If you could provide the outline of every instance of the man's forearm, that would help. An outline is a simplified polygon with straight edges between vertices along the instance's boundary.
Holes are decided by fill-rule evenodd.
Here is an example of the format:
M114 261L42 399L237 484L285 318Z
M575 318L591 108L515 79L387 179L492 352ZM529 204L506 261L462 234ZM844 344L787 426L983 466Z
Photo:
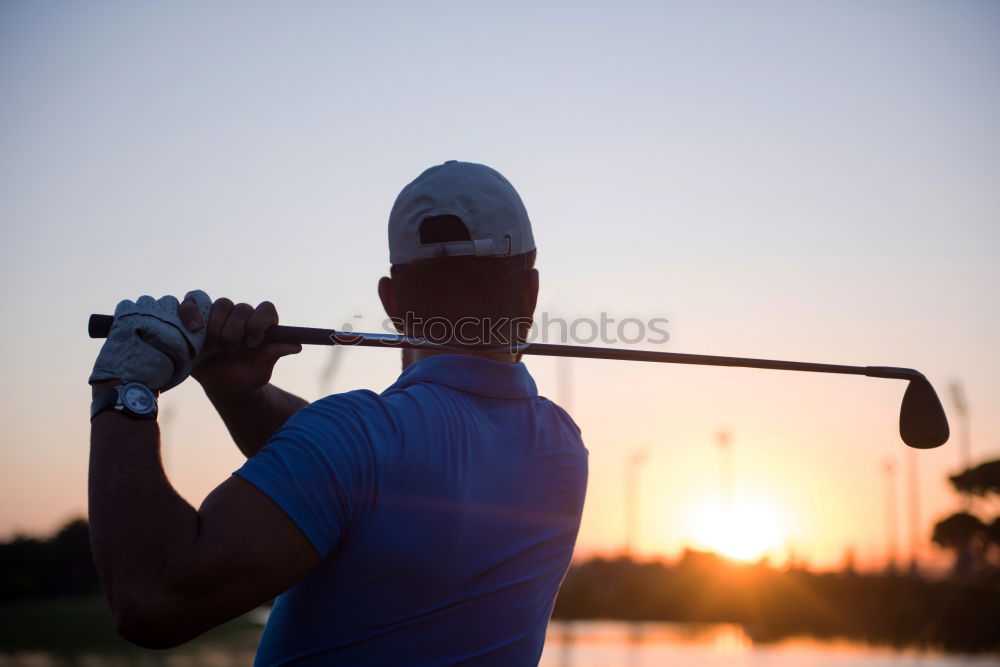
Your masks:
M162 606L169 603L162 595L177 572L174 565L182 555L191 554L198 535L198 512L177 494L165 477L159 453L159 428L154 420L134 420L110 411L96 417L92 423L89 483L89 518L94 559L109 600L121 627L122 621L140 604Z
M110 411L99 415L92 421L89 502L91 540L95 562L120 634L131 642L150 648L173 647L253 608L286 589L318 563L318 555L291 520L251 485L233 476L215 489L197 511L176 493L165 476L159 453L159 429L153 420L136 420ZM258 538L261 525L269 538L263 544Z
M206 391L207 395L219 414L240 450L250 459L267 441L274 432L279 428L297 411L309 404L305 400L271 384L267 384L251 392L235 396L224 396Z

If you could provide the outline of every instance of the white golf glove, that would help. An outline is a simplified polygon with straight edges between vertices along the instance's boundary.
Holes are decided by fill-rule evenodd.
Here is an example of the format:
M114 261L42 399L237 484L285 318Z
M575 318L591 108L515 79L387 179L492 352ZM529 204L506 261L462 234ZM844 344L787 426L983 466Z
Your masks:
M189 376L196 363L200 361L207 329L207 324L195 333L190 332L181 320L179 314L179 303L174 296L165 296L158 300L142 295L135 303L129 300L120 301L115 310L114 321L97 359L88 383L118 379L139 382L156 391L165 391L179 384ZM186 294L194 300L206 324L213 302L206 293L199 289Z

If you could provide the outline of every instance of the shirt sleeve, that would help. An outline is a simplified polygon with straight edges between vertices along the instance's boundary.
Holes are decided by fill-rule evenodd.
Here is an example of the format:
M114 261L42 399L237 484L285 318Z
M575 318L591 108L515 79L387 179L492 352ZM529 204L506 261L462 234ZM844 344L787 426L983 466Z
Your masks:
M369 425L357 405L357 398L350 393L326 397L299 410L271 437L265 446L234 473L255 486L281 508L311 542L322 559L335 548L352 524L366 514L372 503L375 474L375 463Z

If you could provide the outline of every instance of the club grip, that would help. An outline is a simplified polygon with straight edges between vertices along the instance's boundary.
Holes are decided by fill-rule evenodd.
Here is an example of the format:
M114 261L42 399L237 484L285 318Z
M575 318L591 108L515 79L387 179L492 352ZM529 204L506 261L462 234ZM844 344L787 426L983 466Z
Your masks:
M374 346L379 345L392 346L396 343L377 340L373 341L360 340L358 336L354 336L349 332L340 332L330 329L277 325L272 327L265 333L263 343L280 343L326 345L363 345ZM114 321L114 316L102 314L91 314L88 323L88 333L91 338L106 338Z
M91 314L88 323L88 333L90 338L106 338L113 323L114 317L110 315L96 314Z

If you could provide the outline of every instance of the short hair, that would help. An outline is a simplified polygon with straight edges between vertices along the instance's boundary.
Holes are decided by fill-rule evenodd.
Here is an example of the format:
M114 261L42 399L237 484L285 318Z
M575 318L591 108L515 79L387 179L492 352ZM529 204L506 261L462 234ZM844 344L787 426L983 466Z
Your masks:
M465 342L505 345L517 342L526 336L528 328L522 319L521 298L525 277L534 266L537 251L533 250L523 254L506 257L440 256L392 266L390 272L397 305L416 330L410 333L437 341L443 338ZM469 232L462 221L454 215L428 217L421 223L420 234L421 244L470 240ZM460 327L469 317L490 324L482 327ZM433 330L422 328L432 320L436 321ZM478 332L474 340L470 340L473 330Z

